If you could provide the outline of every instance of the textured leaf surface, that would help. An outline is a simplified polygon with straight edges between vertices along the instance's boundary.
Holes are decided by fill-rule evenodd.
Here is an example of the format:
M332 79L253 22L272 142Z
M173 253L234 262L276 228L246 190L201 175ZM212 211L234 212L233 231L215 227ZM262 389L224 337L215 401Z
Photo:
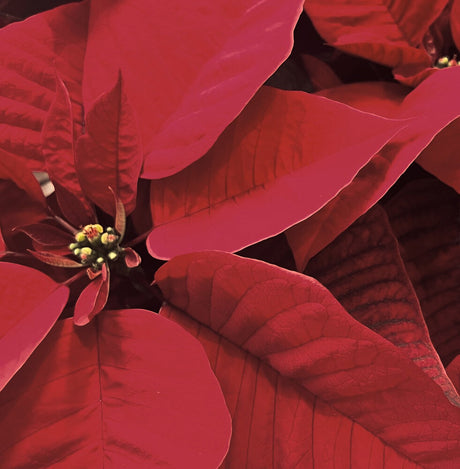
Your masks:
M236 120L229 126L210 151L195 164L175 175L151 183L151 209L154 228L148 239L149 252L156 258L169 258L178 254L203 249L216 249L235 251L282 231L317 211L351 181L359 170L404 124L360 112L333 101L300 92L290 92L263 87ZM331 138L331 119L334 120L334 138Z
M460 100L455 92L460 75L460 68L443 71L431 77L404 98L407 89L401 86L384 84L356 84L323 91L322 95L344 102L361 110L395 118L413 117L412 121L385 146L357 175L352 182L320 211L307 220L287 231L287 236L300 271L304 269L309 259L332 241L354 221L377 202L422 151L430 152L431 140L436 137L434 145L449 145L452 153L460 149L457 139L452 139L447 129L457 124L460 106ZM445 160L441 155L439 169ZM444 142L441 138L450 137Z
M17 233L13 231L16 227L31 223L35 223L49 217L42 203L31 197L23 190L19 188L12 182L8 180L0 180L0 226L5 242L10 250L22 250L24 247L20 241L13 239Z
M114 197L111 188L124 205L128 214L134 210L136 199L137 184L142 164L142 150L134 113L126 95L122 78L120 73L117 82L110 91L99 97L87 114L87 133L78 138L77 144L76 165L81 185L87 197L106 212L115 215Z
M100 0L91 4L91 16L85 65L84 97L86 107L113 83L120 68L126 81L127 93L132 102L139 120L146 158L142 176L149 178L163 177L178 171L202 156L211 146L226 126L235 118L258 88L277 68L287 56L292 46L292 33L304 1L247 0L219 1L198 0L192 3L176 0L165 2L152 2L148 0L120 1Z
M407 274L399 252L397 240L394 236L383 207L375 206L352 225L332 243L324 249L309 262L304 273L315 278L328 288L335 297L353 317L395 345L441 387L451 402L460 407L460 398L447 376L443 365L432 344L417 297Z
M460 194L460 168L459 147L456 143L460 134L460 119L457 119L439 133L425 150L420 155L417 161L421 166L439 179L453 188Z
M394 68L403 66L412 68L412 73L418 72L431 65L430 56L420 46L425 33L444 8L449 0L423 0L416 2L409 2L402 0L368 0L364 1L350 0L335 0L331 2L323 2L316 0L305 2L305 9L319 33L328 43L342 50Z
M89 203L82 191L75 166L74 140L79 129L74 129L70 96L66 87L60 77L56 75L56 90L55 97L46 116L42 132L42 151L45 162L46 171L54 185L59 205L66 218L76 226L88 224L95 216Z
M155 277L168 303L185 312L223 337L269 364L282 375L292 379L334 407L337 411L358 423L375 436L407 458L425 467L454 467L460 460L460 409L450 404L439 387L395 346L352 318L326 289L312 278L263 263L240 258L227 253L206 252L177 257L159 269ZM267 450L267 446L260 446L261 451Z
M0 317L0 390L5 386L47 334L57 320L67 301L69 292L67 287L61 286L39 271L23 266L6 262L0 262L0 300L2 313Z
M48 109L54 97L55 91L55 75L57 69L69 89L74 111L75 122L82 122L81 95L81 86L84 54L87 31L88 2L66 5L3 28L0 32L0 40L2 45L0 56L0 147L19 158L31 169L43 170L43 161L40 148L41 144L40 132Z
M74 467L109 468L132 467L141 468L164 467L187 467L216 468L226 453L230 434L230 421L221 392L204 353L198 342L172 322L145 310L124 310L103 313L87 327L75 328L71 320L60 321L24 367L0 395L0 406L2 418L0 449L2 464L6 467Z
M445 364L447 364L460 353L460 320L459 316L460 298L460 246L459 242L460 224L459 216L460 210L459 195L433 178L414 181L403 189L385 205L393 230L399 240L401 254L423 310L433 344Z
M160 313L175 321L200 340L207 354L214 372L218 378L232 416L232 438L228 454L221 467L225 469L247 467L255 469L277 468L350 467L362 467L364 460L369 467L414 468L419 466L398 453L360 425L339 412L319 397L309 392L293 380L283 376L260 359L242 349L180 311L170 306L164 306Z

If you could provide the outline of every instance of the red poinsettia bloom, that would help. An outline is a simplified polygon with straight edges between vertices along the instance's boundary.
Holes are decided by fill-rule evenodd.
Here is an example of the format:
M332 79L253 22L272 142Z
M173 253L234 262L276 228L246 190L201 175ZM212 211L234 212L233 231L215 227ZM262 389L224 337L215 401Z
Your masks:
M0 136L0 189L4 193L0 247L7 250L0 265L2 386L0 408L5 416L0 453L8 468L37 465L157 467L306 467L344 466L455 468L460 460L458 310L458 194L433 177L409 167L415 159L458 191L458 160L454 160L460 101L455 91L460 71L453 61L445 70L433 69L447 52L434 41L436 29L444 34L445 1L409 5L405 2L305 2L305 9L321 34L336 34L333 45L385 64L416 89L385 81L340 85L339 70L328 69L328 80L315 95L260 86L288 52L291 32L302 2L171 3L94 0L59 8L3 30L5 46L0 106L10 129ZM140 259L130 247L149 232L146 246L153 257L171 260L155 272L155 286L136 283L143 308L133 308L124 276L137 271ZM45 201L29 171L38 169L48 172L56 193ZM56 321L68 299L69 288L78 329L68 320ZM212 249L235 251L268 238L242 253L280 264L273 265ZM164 301L157 316L151 297L159 288ZM157 266L149 256L142 257L152 279ZM34 53L26 68L17 62L29 49ZM376 206L403 173L403 180ZM74 278L64 266L82 269ZM112 303L103 311L109 291L109 273ZM454 38L459 24L450 20ZM297 33L297 43L311 39Z

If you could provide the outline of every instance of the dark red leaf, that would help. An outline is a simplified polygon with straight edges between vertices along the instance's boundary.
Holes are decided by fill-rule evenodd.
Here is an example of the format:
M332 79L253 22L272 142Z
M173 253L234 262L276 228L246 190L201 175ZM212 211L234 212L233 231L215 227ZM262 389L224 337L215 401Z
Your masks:
M0 262L0 300L2 313L0 317L0 391L6 385L13 375L17 372L48 333L58 318L67 301L69 291L67 287L61 286L39 271L21 265L4 262Z
M356 84L323 91L322 95L341 101L365 111L391 117L402 118L413 117L406 127L391 140L369 163L361 169L352 182L346 187L322 209L304 222L288 230L287 236L297 263L298 269L302 271L309 259L332 241L354 221L376 203L423 150L429 151L431 142L438 134L441 140L444 130L457 121L460 104L460 95L454 91L460 78L460 67L440 72L427 80L404 98L406 88L401 86L377 83L364 85ZM458 138L448 142L453 151L460 148Z
M82 122L81 87L85 43L87 38L88 2L81 2L61 7L8 26L0 30L0 39L2 46L0 54L0 110L2 118L2 125L0 129L0 147L19 158L31 170L44 170L44 162L42 157L40 132L48 109L54 97L55 87L55 76L57 70L69 89L72 102L75 122Z
M121 74L119 74L118 81L112 89L98 98L87 114L86 133L77 139L76 156L76 165L81 185L87 197L109 214L115 215L115 210L111 188L116 195L123 203L128 214L134 210L136 199L137 183L142 163L142 151L135 118L133 111L127 97Z
M230 449L221 469L244 467L262 469L273 467L278 468L295 468L328 467L332 464L339 468L348 462L352 468L361 467L364 461L371 467L386 467L406 469L420 467L397 452L358 423L345 416L321 399L290 379L283 376L258 358L246 352L173 307L164 305L160 313L177 322L189 332L199 339L205 349L214 371L220 383L231 414L233 431Z
M114 199L115 215L115 224L114 229L119 233L120 237L119 244L123 239L126 228L126 214L124 205L122 201L116 194L110 186L109 188L112 193Z
M146 156L142 175L147 178L163 177L175 173L199 158L209 149L226 126L238 115L254 93L278 67L288 55L292 46L292 31L301 11L303 0L263 0L234 0L230 3L225 0L196 0L192 3L175 0L154 3L149 0L124 1L115 3L111 0L101 0L91 3L91 23L85 59L85 77L84 86L85 106L88 110L93 101L111 86L120 68L126 81L127 94L132 101L138 118Z
M73 238L71 234L46 223L36 223L18 227L17 230L23 232L36 242L46 246L66 246L72 242Z
M2 419L0 430L0 455L3 467L50 467L55 466L99 469L111 467L142 468L163 467L190 468L216 468L225 455L229 444L231 424L222 394L202 347L196 340L171 321L145 310L106 311L85 328L75 328L71 320L60 321L22 369L0 395L0 412Z
M166 259L182 253L203 249L218 249L234 251L276 234L311 215L337 194L390 138L403 126L402 122L388 120L354 110L339 103L301 92L287 92L264 86L234 122L229 126L209 152L195 164L173 176L151 182L151 208L154 227L147 241L149 252L155 257ZM330 127L332 117L334 121L333 132Z
M0 149L0 179L5 179L14 182L17 187L21 189L31 197L34 201L38 202L45 207L46 202L39 183L27 166L24 161L18 158L14 155Z
M94 213L82 191L75 168L74 135L79 129L74 129L71 101L67 88L60 77L56 74L56 91L55 98L47 114L42 131L42 149L47 171L51 180L55 186L59 206L67 219L76 226L85 225L96 218Z
M460 407L460 398L447 376L443 365L431 341L418 300L401 259L397 243L383 208L375 206L352 225L333 242L308 262L304 273L315 278L325 285L350 314L356 319L398 347L402 348L404 354L408 357L439 385L451 402Z
M51 252L41 251L33 251L29 250L29 253L36 258L46 264L53 265L56 267L78 268L83 266L80 263L72 260L67 257L60 256Z
M13 231L16 227L31 223L38 223L49 216L45 208L42 203L30 197L27 193L20 189L12 182L8 180L0 180L0 226L5 242L10 250L22 250L24 247L21 241L17 242L15 238L18 233Z
M102 275L100 275L90 282L81 293L76 303L74 313L74 323L79 326L87 325L91 321L93 317L100 313L106 304L108 298L110 286L110 271L104 263L102 269Z
M304 67L308 74L310 80L316 91L324 89L336 87L342 85L341 81L329 65L312 55L306 54L302 54L301 59Z
M398 239L402 256L418 297L434 345L443 362L447 364L460 353L459 315L460 299L460 258L459 229L460 197L454 191L433 178L414 181L409 184L385 205L393 230Z
M457 119L441 131L433 140L430 144L420 155L417 161L421 166L439 179L453 188L460 194L460 168L459 149L456 143L460 134L460 119Z
M291 379L315 395L321 407L324 401L334 408L340 422L348 422L348 428L356 423L368 430L353 436L352 430L343 430L346 437L360 440L361 444L372 443L371 435L381 440L382 446L393 448L406 462L429 468L455 467L460 461L460 409L450 404L439 387L398 348L351 317L327 290L312 278L257 261L239 258L228 253L204 252L177 257L160 268L156 274L156 281L168 303L186 313L218 334L218 344L225 343L225 339L248 352L247 361L259 358L283 376ZM257 405L248 418L242 438L246 442L253 432L260 433L260 426L271 429L269 416ZM317 455L314 446L316 432L323 443L330 431L326 418L317 427L313 420L313 447L310 441L303 454L308 462L302 467L312 467L314 458L322 459L325 455ZM276 437L272 429L271 438L254 442L243 457L258 455L265 460L273 450ZM234 353L235 362L226 366L222 378L224 391L230 381L240 379L246 362ZM254 393L262 389L249 382L237 395L228 395L230 409L234 409L235 396L254 403ZM329 452L339 457L350 453L341 448L342 438L338 432L333 437L339 446L329 440ZM293 412L305 411L304 402L287 415L277 413L275 418L290 424ZM306 415L307 425L312 426L311 412ZM272 411L274 398L268 395ZM227 360L229 354L225 353L223 360ZM293 406L298 402L294 395Z
M407 76L413 75L432 65L429 55L420 46L425 33L447 4L448 0L421 0L417 2L408 2L404 0L368 0L364 1L350 0L335 0L331 2L323 2L319 0L305 1L305 9L319 33L328 43L342 50L394 68L403 67L410 67L410 73L403 73Z

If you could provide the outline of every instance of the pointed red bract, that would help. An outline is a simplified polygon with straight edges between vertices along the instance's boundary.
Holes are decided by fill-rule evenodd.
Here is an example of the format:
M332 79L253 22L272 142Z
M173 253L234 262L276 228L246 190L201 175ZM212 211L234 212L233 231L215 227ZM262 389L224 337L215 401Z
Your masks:
M18 233L13 230L19 226L31 223L38 223L49 216L42 203L31 197L24 191L19 188L12 182L8 180L0 180L0 226L5 242L10 250L22 250L24 247L22 242L16 243L15 237Z
M415 159L424 151L429 153L432 140L438 135L440 140L449 127L456 124L459 118L460 96L455 92L460 76L460 67L442 71L428 79L404 98L406 87L387 84L354 84L324 91L320 94L344 102L361 110L395 118L412 118L404 129L399 133L364 167L360 170L352 182L346 187L320 211L305 221L287 231L287 236L297 263L298 270L302 271L310 258L332 241L354 221L376 203ZM442 145L449 145L451 154L460 149L459 139L449 140ZM435 148L440 146L440 141L436 138ZM441 165L445 160L441 157Z
M418 73L431 66L430 56L420 47L424 34L442 11L449 0L421 0L417 2L408 2L404 0L369 0L365 1L347 0L335 0L331 2L323 2L319 0L307 0L305 4L305 9L320 35L330 44L342 50L397 69L396 72L409 77Z
M0 179L5 179L14 182L16 186L26 192L31 198L45 206L46 204L44 196L40 186L37 180L29 170L28 166L24 163L25 162L14 155L0 149Z
M460 410L448 401L440 388L407 357L403 351L352 318L326 289L312 278L257 261L240 258L231 254L219 252L205 252L176 257L157 271L155 278L167 302L218 333L222 341L226 339L267 363L282 375L291 379L334 407L343 416L354 421L409 460L427 468L455 467L460 461ZM253 420L251 426L266 425L266 421ZM269 451L271 446L262 445L256 449L262 452Z
M121 74L119 74L118 80L113 88L98 98L87 114L86 133L77 139L76 156L76 165L81 185L87 197L109 214L115 215L112 190L123 203L128 214L134 210L136 199L137 183L142 163L142 151L135 116L127 97Z
M46 170L55 187L58 203L65 217L76 226L88 224L95 216L88 201L82 192L75 167L74 138L75 133L82 130L78 127L74 129L71 101L67 88L60 77L56 74L56 91L55 98L47 114L42 131L42 150L45 161Z
M216 468L227 452L232 424L221 391L204 352L198 341L172 322L147 310L121 310L102 313L92 324L82 328L75 328L71 320L60 321L29 361L0 396L0 412L2 419L0 430L0 457L4 467L54 466L100 469L110 467L152 468L160 466L182 468Z
M302 0L285 0L281 2L274 0L235 0L230 3L225 0L197 0L192 3L179 0L164 2L152 2L148 0L133 0L114 3L110 0L91 2L91 17L85 63L84 100L86 108L111 85L120 68L126 81L126 88L139 120L146 157L142 175L147 178L157 178L175 173L202 156L211 146L223 130L238 114L254 93L277 68L288 55L292 46L292 31L302 9Z
M74 315L74 323L79 326L83 326L87 324L99 313L100 313L106 304L108 298L110 286L110 271L104 263L102 269L102 274L90 281L90 282L80 294L75 306Z
M81 268L83 265L69 258L56 254L52 252L39 251L35 251L29 250L28 252L36 258L45 263L52 266L70 268Z
M460 307L460 256L459 229L460 197L454 191L433 178L424 178L412 182L406 186L385 205L392 228L399 241L402 258L405 262L407 272L412 281L429 329L432 342L444 363L448 363L460 353L458 312Z
M0 128L0 147L21 159L28 168L34 170L44 170L44 164L41 152L41 143L40 132L48 109L54 97L55 87L55 76L57 70L69 89L73 105L75 122L82 122L81 94L81 86L85 45L87 36L88 2L82 2L77 4L66 5L0 29L0 39L2 46L0 54L0 109L2 113L2 124Z
M18 227L17 230L26 234L33 240L41 245L50 246L66 246L72 242L73 238L71 234L47 223L37 223L35 224L30 224Z
M301 92L289 92L263 87L234 122L229 126L210 151L199 161L174 176L151 182L151 208L154 227L147 241L149 252L155 257L166 259L178 254L204 249L216 249L234 251L279 233L314 213L338 193L392 136L405 125L400 121L392 121L355 110L336 102Z
M460 134L460 117L442 130L433 140L430 144L420 155L417 161L421 166L439 179L453 188L460 194L460 168L459 147L456 143Z
M443 365L433 345L415 292L407 274L398 248L398 244L383 208L375 206L352 225L333 242L307 263L304 273L315 278L328 288L335 297L353 317L404 351L407 356L441 387L451 402L460 408L460 397L447 376Z
M337 411L318 396L309 392L293 380L281 375L259 358L241 349L177 309L167 305L159 313L175 321L200 340L207 354L214 372L219 381L232 417L233 432L229 451L221 469L240 468L294 468L329 467L333 462L337 468L343 467L345 461L350 463L352 468L361 467L364 460L371 467L380 467L384 459L388 467L401 469L418 468L416 464L397 452L359 424Z
M61 286L42 273L28 267L0 261L0 301L1 305L0 326L0 391L6 385L11 378L21 367L44 338L57 320L67 301L69 291L67 287Z

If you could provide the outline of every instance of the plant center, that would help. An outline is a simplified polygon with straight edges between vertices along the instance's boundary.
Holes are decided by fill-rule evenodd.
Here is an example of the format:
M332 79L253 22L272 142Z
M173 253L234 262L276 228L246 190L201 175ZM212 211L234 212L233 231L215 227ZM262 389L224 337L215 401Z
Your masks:
M100 224L91 224L85 226L82 230L76 233L75 238L75 242L70 244L69 248L76 257L78 257L83 266L91 267L95 271L99 271L102 267L102 265L110 262L117 261L123 249L119 246L120 241L120 237L112 227L103 228Z

